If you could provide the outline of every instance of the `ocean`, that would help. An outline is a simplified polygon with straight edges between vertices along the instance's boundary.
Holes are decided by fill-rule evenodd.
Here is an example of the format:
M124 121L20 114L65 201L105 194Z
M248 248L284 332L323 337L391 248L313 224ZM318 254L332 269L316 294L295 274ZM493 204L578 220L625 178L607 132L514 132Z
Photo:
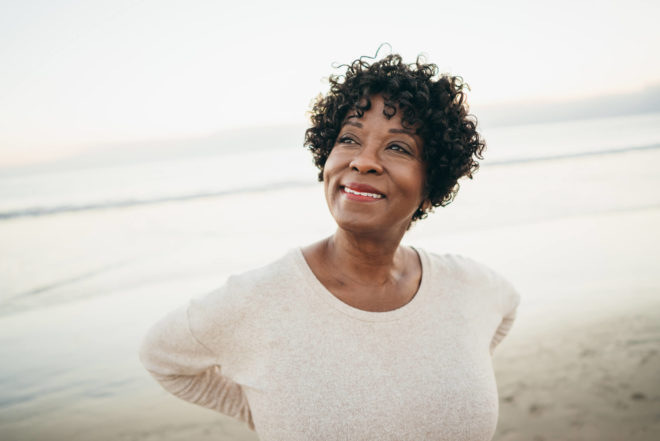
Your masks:
M163 398L139 365L136 348L146 328L168 310L221 284L227 276L271 261L291 248L325 237L334 230L309 153L302 148L302 131L284 141L245 148L239 144L188 156L183 148L130 161L118 155L111 161L80 163L63 161L53 166L0 169L0 439L88 439L98 430L107 432L105 439L142 439L135 432L161 423L154 417L139 418ZM482 167L472 180L463 180L456 200L413 227L405 240L436 252L459 252L487 262L510 278L526 295L526 308L550 308L560 299L569 299L576 291L557 293L551 302L548 294L556 277L568 278L585 291L616 276L618 281L657 285L658 235L653 225L660 211L660 112L640 115L488 128L482 129L488 145ZM115 428L119 421L131 421L131 430ZM623 294L600 301L613 303L625 300ZM536 285L540 277L550 281L541 290Z
M279 136L274 144L261 140L262 145L244 149L240 144L231 149L223 148L207 151L202 155L186 155L184 149L160 154L157 148L152 148L150 156L130 163L119 153L110 159L85 166L76 166L75 159L60 161L52 166L39 167L36 172L31 167L0 170L0 220L18 217L48 215L62 212L131 206L206 197L219 197L240 192L255 192L310 185L314 182L315 170L310 166L311 158L302 148L303 128L294 127L288 130L287 136ZM483 132L488 144L484 166L504 165L522 162L660 148L660 113L641 115L487 128ZM299 137L294 136L293 130L299 131Z

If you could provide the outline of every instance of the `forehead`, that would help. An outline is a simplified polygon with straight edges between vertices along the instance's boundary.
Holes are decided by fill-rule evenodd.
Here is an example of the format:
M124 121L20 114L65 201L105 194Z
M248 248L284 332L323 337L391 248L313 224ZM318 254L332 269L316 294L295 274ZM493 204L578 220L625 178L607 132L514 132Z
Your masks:
M360 106L361 102L348 112L342 123L342 127L356 127L362 129L368 124L370 129L376 128L380 132L391 134L402 134L411 137L418 149L422 148L424 143L422 138L418 132L418 125L410 125L404 124L401 117L403 112L400 107L393 104L388 104L381 96L372 96L369 103L365 102Z
M373 118L377 120L375 116L380 116L385 120L393 122L392 124L417 134L420 124L407 124L402 118L404 111L397 103L386 98L381 95L362 96L358 101L347 113L342 122L342 125L349 124L359 126L358 124L351 124L365 118Z

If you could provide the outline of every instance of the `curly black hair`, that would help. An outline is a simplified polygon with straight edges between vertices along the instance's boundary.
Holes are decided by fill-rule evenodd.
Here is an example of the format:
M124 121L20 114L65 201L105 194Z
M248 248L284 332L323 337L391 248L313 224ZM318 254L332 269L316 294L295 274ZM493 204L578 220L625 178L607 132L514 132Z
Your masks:
M369 62L362 57L345 66L346 72L342 75L333 75L329 77L330 91L324 96L319 96L313 106L311 114L311 127L306 130L304 145L312 152L315 165L320 169L318 177L322 182L324 166L349 111L355 111L360 118L371 106L369 96L382 95L385 100L384 114L389 119L401 110L402 125L413 128L423 141L423 157L426 167L425 201L413 215L412 221L425 218L433 207L446 206L453 200L459 189L458 180L465 176L471 179L479 166L477 159L482 159L486 143L476 130L477 122L474 116L468 114L469 110L466 100L467 85L460 76L439 75L436 64L425 64L419 56L415 63L405 64L399 54L391 54L378 61Z

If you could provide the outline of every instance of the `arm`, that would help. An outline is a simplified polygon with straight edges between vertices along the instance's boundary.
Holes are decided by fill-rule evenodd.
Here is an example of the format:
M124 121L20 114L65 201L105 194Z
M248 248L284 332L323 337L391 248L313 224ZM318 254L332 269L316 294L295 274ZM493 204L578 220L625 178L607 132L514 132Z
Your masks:
M502 319L493 336L490 346L490 353L493 354L495 348L504 338L509 332L515 320L518 305L520 301L520 297L518 293L508 281L501 279L499 284L500 296L500 310L502 311L503 315Z
M504 338L508 333L512 326L515 319L515 310L509 314L504 316L493 337L491 341L490 348L490 353L493 354L495 348Z
M241 420L254 430L250 409L244 392L241 386L222 374L219 360L215 353L198 339L191 329L191 314L195 309L192 302L190 306L177 309L155 324L146 335L140 350L140 359L147 370L161 385L165 390L182 399L217 411ZM214 326L212 322L207 326Z

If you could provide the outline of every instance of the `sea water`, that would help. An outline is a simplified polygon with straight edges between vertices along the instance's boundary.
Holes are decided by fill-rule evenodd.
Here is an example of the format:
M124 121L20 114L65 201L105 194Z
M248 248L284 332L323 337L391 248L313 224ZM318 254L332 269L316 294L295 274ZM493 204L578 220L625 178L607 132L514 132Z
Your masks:
M3 170L0 175L0 439L82 439L100 436L98 427L105 427L108 439L119 437L116 426L123 420L146 425L150 397L136 411L125 407L139 395L158 390L141 369L136 353L141 336L149 325L168 310L221 284L228 275L267 263L292 248L330 235L334 229L308 153L299 145L278 145L240 153L240 145L228 152L192 157L181 156L88 166ZM654 264L658 261L658 237L655 226L660 208L660 113L634 116L483 129L488 147L483 165L473 181L465 180L455 202L414 226L406 240L435 252L460 252L486 262L507 274L525 294L526 304L549 308L560 300L615 283L657 285ZM559 293L558 286L571 286Z
M219 197L233 193L266 191L280 188L310 185L314 180L315 171L310 167L311 156L303 151L301 135L299 141L291 137L274 145L251 146L243 153L240 144L229 150L219 148L215 155L212 149L204 155L160 154L157 149L153 150L150 158L128 163L117 159L84 167L72 167L76 160L61 161L49 168L41 166L36 173L29 168L0 169L0 220L15 217L36 216L68 211L77 211L208 197ZM488 128L483 131L488 145L484 165L504 165L522 161L532 161L584 155L591 155L660 147L660 113L629 116Z

